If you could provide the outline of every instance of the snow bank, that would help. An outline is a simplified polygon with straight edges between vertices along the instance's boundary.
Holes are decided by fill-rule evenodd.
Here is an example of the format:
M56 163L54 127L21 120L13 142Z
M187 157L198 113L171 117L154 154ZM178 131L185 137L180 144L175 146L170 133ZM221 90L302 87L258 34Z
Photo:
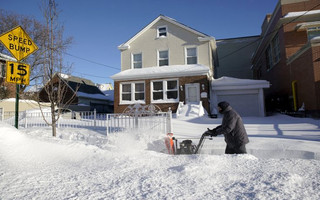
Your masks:
M16 129L0 122L0 199L171 199L320 199L320 179L320 161L315 159L260 157L253 155L224 155L217 152L213 154L187 155L174 156L159 152L164 145L163 141L158 133L142 132L121 133L106 138L104 130L72 129L58 129L57 138L52 138L50 128ZM320 147L318 138L320 134L318 120L289 118L282 116L267 118L243 118L249 133L250 142L248 146L248 150L274 150L274 153L289 150L305 150L311 152L318 152ZM221 119L203 118L186 118L182 120L174 119L174 133L181 138L186 137L198 138L207 127L213 127L221 123ZM213 146L215 151L223 151L225 144L222 137L215 137L205 148Z

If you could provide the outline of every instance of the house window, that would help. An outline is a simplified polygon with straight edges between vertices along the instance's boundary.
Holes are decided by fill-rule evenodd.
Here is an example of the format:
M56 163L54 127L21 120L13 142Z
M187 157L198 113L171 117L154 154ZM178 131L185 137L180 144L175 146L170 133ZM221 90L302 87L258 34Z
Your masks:
M153 100L163 100L163 82L161 81L159 82L153 82Z
M5 71L5 67L6 65L5 64L0 62L0 77L5 77L6 76Z
M197 64L197 48L186 48L186 63L189 64Z
M316 37L320 36L320 26L316 27L310 27L307 29L308 39L309 41L315 37Z
M140 53L138 54L134 54L132 55L133 59L132 57L133 63L133 67L134 69L141 68L142 68L142 54Z
M266 67L268 71L273 65L272 56L271 48L270 45L269 45L266 50L266 54L265 52L266 56Z
M280 47L278 33L272 40L270 44L268 46L265 53L266 59L266 67L268 71L270 69L280 61Z
M278 63L280 60L280 47L278 34L273 38L272 43L272 52L273 58L272 56L274 64Z
M158 60L159 58L158 62L158 66L168 66L169 64L169 55L168 50L164 50L166 51L159 51L158 54Z
M152 102L165 102L163 103L170 102L177 102L179 98L178 97L178 80L163 80L159 81L153 81L151 82L152 98Z
M120 102L121 104L134 103L144 103L145 101L145 86L144 82L134 82L132 83L124 83L120 84L121 91L120 92L121 98Z
M163 27L158 27L157 32L157 37L167 37L167 27L165 26L161 26Z

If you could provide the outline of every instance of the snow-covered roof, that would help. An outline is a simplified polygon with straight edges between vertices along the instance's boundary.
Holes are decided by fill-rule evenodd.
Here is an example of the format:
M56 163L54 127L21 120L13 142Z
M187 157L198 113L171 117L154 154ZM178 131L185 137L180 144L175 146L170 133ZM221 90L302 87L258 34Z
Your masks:
M2 53L0 53L0 59L8 61L18 61L16 59L10 56L6 55Z
M90 94L82 92L77 92L77 97L88 98L92 99L107 100L111 100L111 99L103 94Z
M309 10L311 11L307 11L291 12L287 13L284 17L283 15L283 18L287 18L298 17L303 16L316 15L320 14L320 10Z
M129 48L130 48L130 43L140 36L141 35L147 30L151 28L154 24L161 20L164 20L170 23L178 26L199 36L198 39L200 41L206 41L215 40L215 38L203 33L198 31L183 24L169 17L162 15L160 15L154 20L140 31L134 36L126 42L118 46L118 49L121 50L125 50Z
M225 77L225 76L220 78L212 80L211 85L213 90L217 90L236 89L251 89L268 88L270 87L270 83L268 81L264 80L259 80L245 79L241 79L229 77Z
M192 76L207 75L211 72L210 71L209 67L203 65L197 64L193 64L195 65L176 65L149 67L137 69L131 69L120 72L110 77L115 81L120 80L135 80L142 79L163 78L171 78L175 77Z
M26 92L31 93L33 92L34 93L41 91L41 89L44 87L40 85L34 85L29 87L28 87L26 91Z

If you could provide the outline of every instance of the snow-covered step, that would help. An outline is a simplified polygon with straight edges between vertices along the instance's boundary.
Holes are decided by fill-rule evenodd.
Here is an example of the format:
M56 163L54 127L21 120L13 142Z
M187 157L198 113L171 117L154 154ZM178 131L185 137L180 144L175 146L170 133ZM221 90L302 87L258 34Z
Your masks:
M184 104L181 102L180 101L179 107L177 111L178 117L196 117L203 116L204 114L202 105L201 101L199 104L187 103L189 104Z

